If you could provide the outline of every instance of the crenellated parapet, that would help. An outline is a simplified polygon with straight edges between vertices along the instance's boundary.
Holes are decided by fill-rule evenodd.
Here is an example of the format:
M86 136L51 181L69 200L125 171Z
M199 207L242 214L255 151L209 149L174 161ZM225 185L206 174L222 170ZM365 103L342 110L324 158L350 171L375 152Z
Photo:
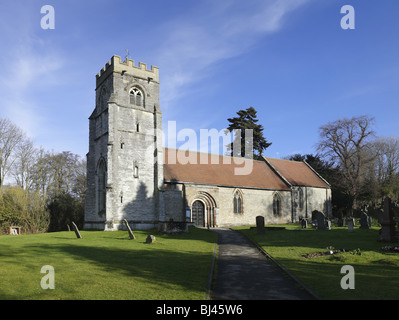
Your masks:
M154 81L159 83L159 68L151 65L151 70L147 69L147 64L140 62L138 66L136 66L134 60L126 59L123 63L120 56L114 55L106 64L96 76L97 86L108 77L111 72L119 73L123 75L129 75L147 80Z

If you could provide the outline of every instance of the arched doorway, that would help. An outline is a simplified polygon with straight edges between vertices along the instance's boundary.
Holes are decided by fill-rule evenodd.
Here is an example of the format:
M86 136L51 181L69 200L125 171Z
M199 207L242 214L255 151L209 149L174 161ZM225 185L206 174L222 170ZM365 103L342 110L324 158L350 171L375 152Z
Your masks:
M202 191L197 192L191 199L191 221L195 226L202 227L206 227L211 228L216 227L216 219L217 211L216 213L217 205L213 197L209 193Z
M204 222L204 204L200 201L198 200L194 202L192 206L192 221L196 227L203 227L205 226Z

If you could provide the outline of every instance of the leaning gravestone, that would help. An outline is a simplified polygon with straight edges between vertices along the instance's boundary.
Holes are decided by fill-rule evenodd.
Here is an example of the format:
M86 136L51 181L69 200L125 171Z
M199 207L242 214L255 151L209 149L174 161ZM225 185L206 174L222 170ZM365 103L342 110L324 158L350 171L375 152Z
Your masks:
M349 232L353 232L355 223L354 224L354 219L352 218L348 218L347 221L348 230Z
M307 229L307 220L306 219L302 219L301 222L301 227L305 229L306 227Z
M337 226L339 227L343 227L344 225L343 212L341 208L338 213Z
M80 233L78 228L74 222L72 222L72 225L75 233L78 239L82 238L81 234Z
M325 217L324 213L320 212L321 211L317 211L315 212L315 216L317 223L317 229L320 230L326 230Z
M256 229L258 233L264 233L265 229L264 217L262 216L257 216L256 219Z
M368 215L364 212L362 212L360 219L360 227L358 228L364 229L368 229L370 228L369 225Z
M132 231L126 219L124 219L124 222L127 228L129 235L130 239L133 240L135 239L135 236Z

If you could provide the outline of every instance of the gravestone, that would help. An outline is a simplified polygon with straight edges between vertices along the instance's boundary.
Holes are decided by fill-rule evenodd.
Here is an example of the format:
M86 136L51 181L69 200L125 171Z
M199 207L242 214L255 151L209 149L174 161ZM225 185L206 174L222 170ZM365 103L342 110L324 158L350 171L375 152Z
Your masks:
M360 227L358 228L363 229L368 229L370 228L369 225L368 215L364 212L361 213L360 222Z
M384 203L384 211L383 215L382 220L380 223L382 227L380 231L380 236L379 241L390 242L396 242L398 239L395 233L395 226L394 215L393 211L391 207L391 199L389 198L385 198Z
M263 233L265 232L265 228L264 217L262 216L257 216L256 219L256 229L258 233Z
M72 222L72 225L77 238L79 239L83 237L81 235L78 228L74 222Z
M353 232L355 223L353 218L348 218L347 221L348 230L349 232Z
M308 224L306 219L302 219L301 222L301 227L303 228L307 228L307 224Z
M332 221L328 220L325 222L325 226L326 230L331 230L331 222Z
M341 208L338 213L338 217L337 224L338 227L343 227L344 225L343 212Z
M124 222L127 228L129 235L130 239L133 240L135 239L135 236L132 231L126 219L124 219Z
M156 242L156 240L155 236L151 235L148 235L146 239L146 243L152 243Z
M320 230L326 230L325 216L324 213L323 213L319 211L315 211L315 216L317 223L317 229Z

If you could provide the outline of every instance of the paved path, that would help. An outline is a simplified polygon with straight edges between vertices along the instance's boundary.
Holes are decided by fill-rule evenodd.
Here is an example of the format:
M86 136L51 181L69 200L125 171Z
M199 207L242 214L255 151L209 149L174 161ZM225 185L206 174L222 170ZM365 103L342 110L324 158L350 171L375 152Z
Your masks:
M211 294L211 299L216 300L283 300L314 299L307 292L298 286L294 281L275 266L271 264L247 238L238 232L228 229L214 229L218 234L219 252L217 260L217 273L216 278L213 284L213 290Z

